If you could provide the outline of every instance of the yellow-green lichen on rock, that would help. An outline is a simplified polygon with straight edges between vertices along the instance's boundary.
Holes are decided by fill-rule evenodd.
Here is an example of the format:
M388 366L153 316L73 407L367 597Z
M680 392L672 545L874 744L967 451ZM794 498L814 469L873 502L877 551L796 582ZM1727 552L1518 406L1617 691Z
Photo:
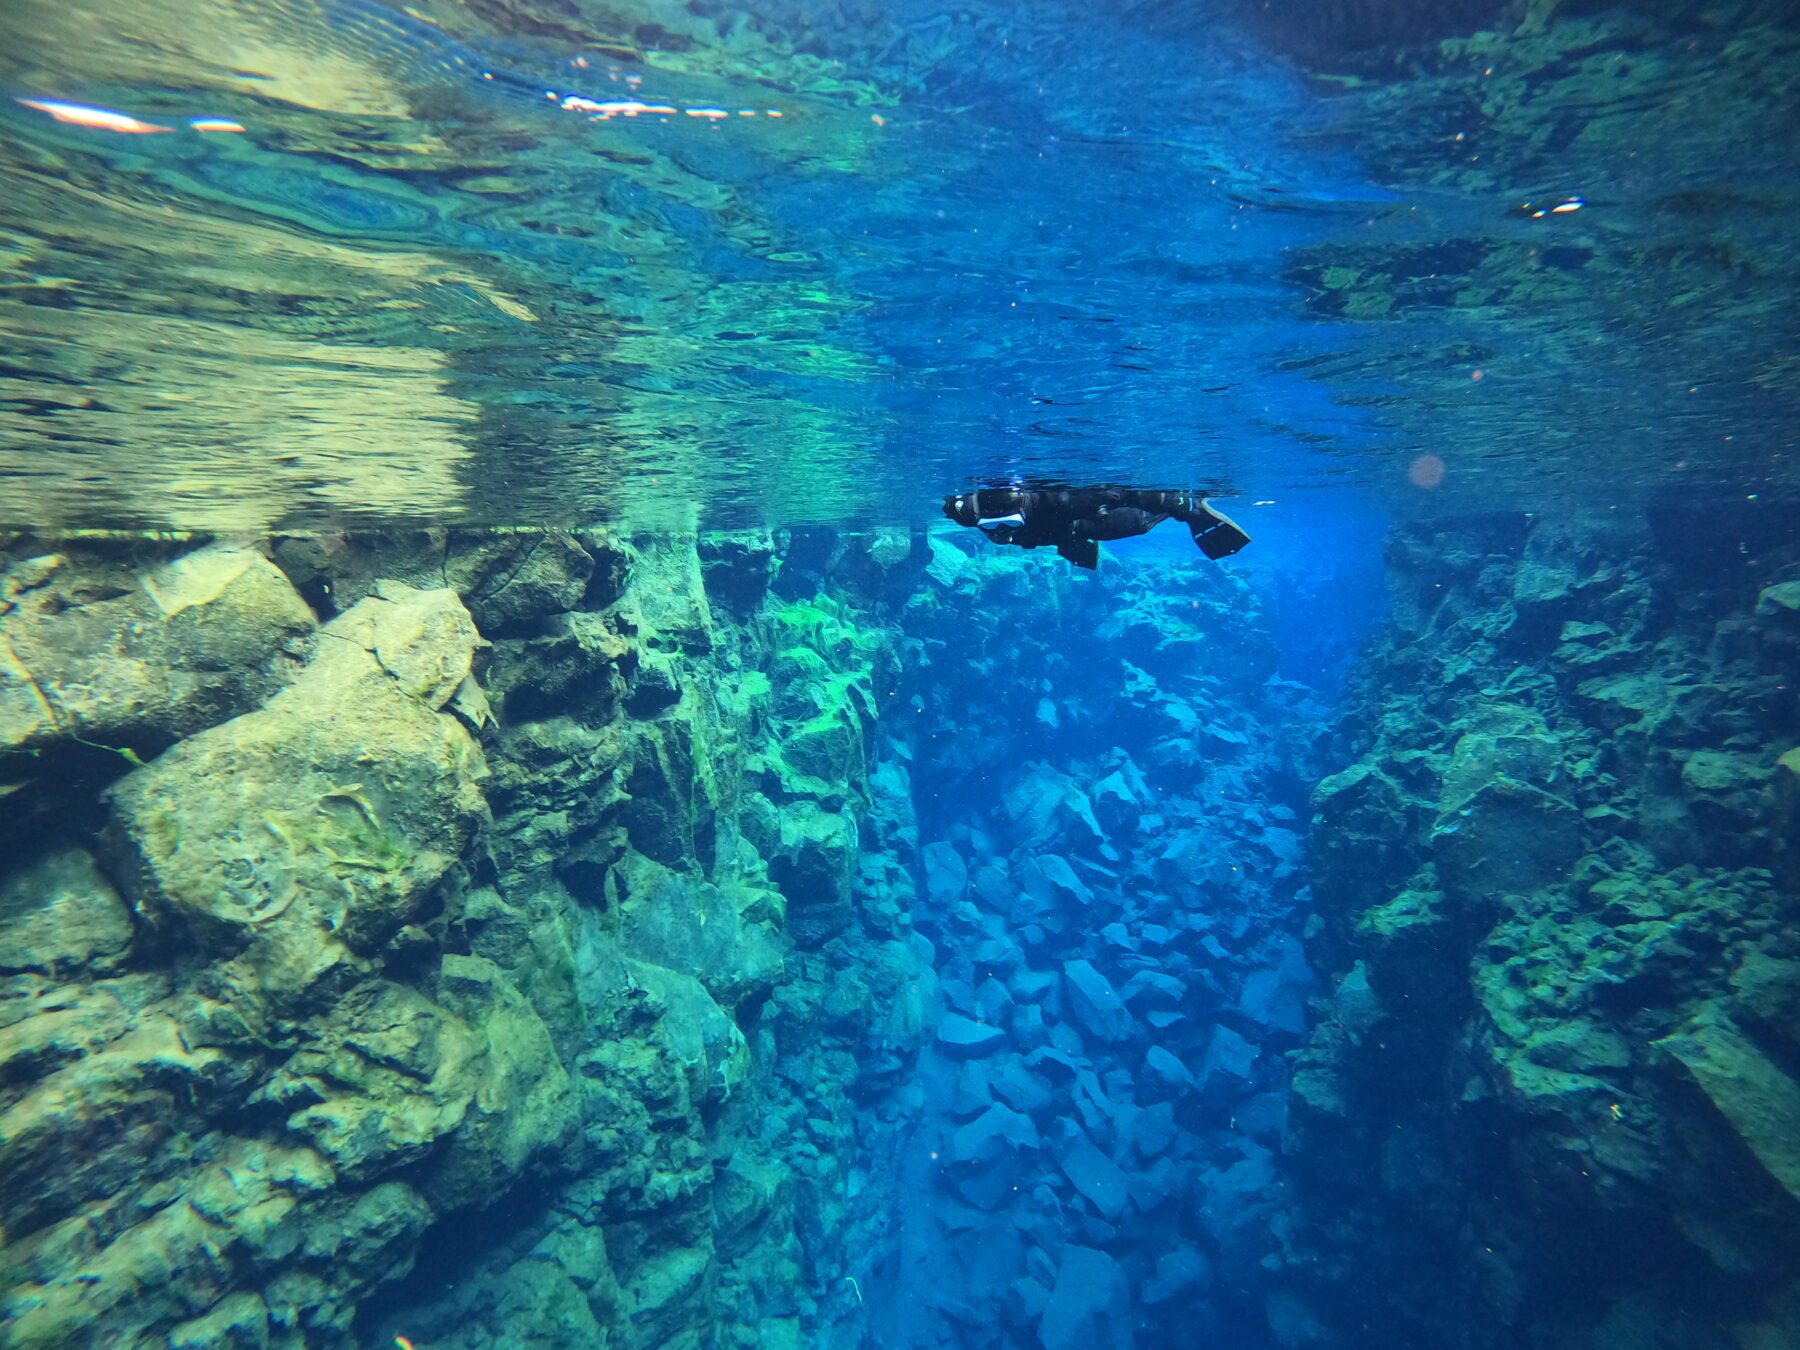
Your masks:
M322 628L312 658L298 677L263 708L188 739L114 788L121 851L134 881L132 902L152 925L175 924L206 951L239 953L275 987L297 995L333 961L328 948L370 953L423 913L432 888L461 855L485 815L484 758L467 727L446 708L469 677L479 635L453 592L420 592L395 583Z

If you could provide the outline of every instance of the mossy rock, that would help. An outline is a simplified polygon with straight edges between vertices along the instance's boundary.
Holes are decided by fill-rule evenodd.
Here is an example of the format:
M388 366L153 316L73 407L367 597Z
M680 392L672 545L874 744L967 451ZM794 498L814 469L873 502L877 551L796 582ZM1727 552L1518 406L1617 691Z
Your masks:
M78 973L101 975L117 973L123 966L135 935L129 911L111 884L101 876L90 854L72 847L54 852L22 871L0 878L0 975L30 970L62 979Z
M1504 895L1524 895L1563 882L1583 850L1581 815L1568 800L1533 785L1499 775L1478 788L1456 808L1439 816L1431 838L1433 854L1444 889L1459 905L1481 907Z
M347 951L374 951L430 903L430 891L464 852L486 815L483 755L464 725L445 708L468 678L478 635L453 594L389 587L332 623L307 668L265 707L190 738L114 787L115 846L131 898L153 926L179 925L204 953L248 952L266 987L296 996Z
M314 614L278 569L255 550L219 544L191 551L157 565L141 568L101 556L71 552L15 561L0 574L0 751L76 745L81 741L150 753L257 705L298 668L294 645L318 626Z
M1722 1013L1708 1009L1680 1032L1657 1043L1657 1048L1698 1088L1717 1111L1720 1122L1736 1136L1790 1199L1800 1204L1800 1084L1770 1059Z
M778 845L768 856L769 876L786 898L788 932L801 947L815 947L848 927L853 917L853 884L857 851L857 828L849 814L828 810L811 801L802 800L786 804L781 811L781 833Z
M1800 892L1800 746L1781 754L1773 769L1765 793L1765 807L1774 841L1774 866L1790 891Z
M629 882L621 877L613 892L619 949L624 955L696 977L722 1006L734 1007L747 998L766 996L783 972L785 945L778 930L771 925L746 919L744 909L759 909L763 894L734 879L724 887L688 874L674 872L648 859L628 859L615 870L629 875Z
M282 536L273 541L274 558L285 572L327 613L344 612L374 593L383 581L403 583L421 589L449 588L456 592L484 634L496 635L557 614L583 608L600 559L607 568L620 566L621 545L605 533L534 529L431 529L414 531Z

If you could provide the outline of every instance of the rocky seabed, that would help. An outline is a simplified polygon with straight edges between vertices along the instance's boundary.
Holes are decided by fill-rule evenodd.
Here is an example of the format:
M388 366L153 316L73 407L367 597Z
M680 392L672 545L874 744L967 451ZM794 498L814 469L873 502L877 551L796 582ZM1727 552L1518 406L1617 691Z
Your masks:
M1790 848L1800 808L1800 569L1772 546L1727 575L1684 568L1679 521L1597 526L1506 520L1393 532L1391 611L1342 697L1284 680L1269 618L1243 579L1199 562L1075 574L1050 557L1001 557L908 531L621 537L603 530L0 540L0 1346L491 1346L1350 1347L1767 1350L1800 1342L1800 857Z

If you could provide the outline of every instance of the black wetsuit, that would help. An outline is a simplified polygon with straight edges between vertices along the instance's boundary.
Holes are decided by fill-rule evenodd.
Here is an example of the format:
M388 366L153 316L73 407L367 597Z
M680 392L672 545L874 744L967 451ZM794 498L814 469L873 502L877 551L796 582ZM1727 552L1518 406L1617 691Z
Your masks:
M1097 542L1141 535L1171 516L1188 525L1197 546L1214 560L1236 552L1249 542L1247 534L1194 493L1100 486L1075 488L982 488L945 499L944 512L951 520L980 529L993 541L1025 548L1051 547L1076 566L1093 569L1098 559Z

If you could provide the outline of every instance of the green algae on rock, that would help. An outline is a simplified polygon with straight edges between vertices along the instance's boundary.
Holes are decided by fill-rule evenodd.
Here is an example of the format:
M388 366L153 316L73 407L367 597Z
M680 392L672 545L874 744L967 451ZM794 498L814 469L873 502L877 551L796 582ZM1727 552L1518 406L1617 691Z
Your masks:
M0 768L21 772L20 751L36 756L85 746L130 756L155 752L185 735L255 706L290 675L298 643L316 627L314 615L279 570L254 549L218 544L182 552L146 545L139 556L109 554L75 544L68 551L9 557L0 587Z
M1790 997L1796 911L1784 838L1764 804L1781 800L1782 747L1796 724L1782 609L1765 588L1707 585L1658 558L1649 530L1679 526L1609 520L1584 533L1579 525L1471 526L1435 537L1404 530L1393 540L1395 621L1366 675L1354 763L1315 790L1313 953L1331 972L1331 1001L1297 1058L1287 1159L1303 1180L1289 1281L1306 1308L1484 1345L1466 1330L1469 1307L1483 1307L1507 1337L1538 1327L1562 1344L1719 1344L1792 1326L1794 1201L1790 1139L1800 1133L1800 1098L1778 1011ZM1344 1269L1348 1234L1385 1243L1377 1260L1415 1262L1430 1280L1353 1299L1308 1272ZM1628 1330L1652 1308L1676 1339ZM1705 1284L1723 1301L1704 1311L1679 1290ZM1392 1149L1401 1138L1419 1155L1408 1174ZM1409 1230L1388 1216L1407 1206Z
M478 743L449 707L469 680L478 634L454 593L384 583L372 597L320 629L313 657L297 677L261 709L189 738L115 786L112 797L136 908L152 927L173 922L206 954L233 954L245 949L271 987L318 977L331 962L299 955L323 931L327 943L366 953L377 950L418 915L427 895L468 846L487 809L479 787L486 768Z
M781 1313L794 1326L847 1311L786 1305L799 1240L822 1261L838 1225L879 1223L881 1207L850 1199L836 1141L849 1109L819 1096L869 1044L892 1076L930 1030L924 1015L876 992L921 979L902 911L881 899L879 933L854 932L855 812L868 810L867 759L839 759L796 789L776 747L806 710L773 708L761 651L734 627L721 649L692 542L548 534L282 538L270 550L169 547L130 602L133 555L104 546L10 563L15 611L55 580L64 626L142 628L159 595L189 626L216 604L220 637L178 626L127 649L142 675L105 701L109 730L160 755L59 790L105 789L107 880L87 853L64 846L5 882L7 1085L0 1126L6 1197L8 1345L167 1334L174 1343L343 1343L386 1314L447 1344L558 1337L581 1325L615 1346L696 1343ZM752 819L743 766L752 761L798 832L766 862L735 821ZM714 1150L748 1174L777 1178L713 1237ZM463 1213L509 1213L525 1195L542 1198L442 1271ZM185 702L145 703L157 663L218 673ZM795 961L789 910L828 895L833 919L796 934L830 953L821 965ZM787 1101L835 1146L745 1130ZM105 662L111 645L67 631L55 660ZM829 687L869 678L836 666L872 638L825 647ZM60 707L20 736L101 730ZM475 1304L436 1283L468 1265L487 1269ZM678 664L719 649L726 659L699 678ZM86 670L44 666L61 684L94 686ZM783 1062L823 1055L806 1074Z

